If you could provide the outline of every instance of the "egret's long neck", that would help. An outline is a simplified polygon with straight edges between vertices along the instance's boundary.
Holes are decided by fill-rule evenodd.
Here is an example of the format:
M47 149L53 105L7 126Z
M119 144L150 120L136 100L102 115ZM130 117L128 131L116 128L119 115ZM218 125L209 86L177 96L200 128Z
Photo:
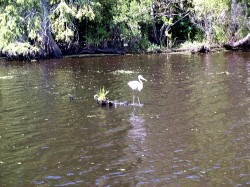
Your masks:
M138 79L141 85L142 87L143 85L143 83L141 79L140 78Z

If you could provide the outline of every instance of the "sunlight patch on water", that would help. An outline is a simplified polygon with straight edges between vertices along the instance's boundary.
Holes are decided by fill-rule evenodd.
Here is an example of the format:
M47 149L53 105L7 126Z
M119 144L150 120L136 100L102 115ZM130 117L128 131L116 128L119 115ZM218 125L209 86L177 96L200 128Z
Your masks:
M115 75L122 74L129 74L138 73L134 71L124 70L118 70L111 72L111 73Z
M57 179L61 179L63 177L59 176L47 176L44 178L48 179L52 179L56 180Z
M57 186L68 186L75 185L79 183L83 183L85 181L81 180L79 180L72 182L67 182L62 184L54 185Z
M9 79L13 79L15 77L13 76L0 76L0 80L3 79L1 80Z
M190 175L186 177L187 179L196 180L197 180L201 177L202 177L202 175L200 176L194 175Z

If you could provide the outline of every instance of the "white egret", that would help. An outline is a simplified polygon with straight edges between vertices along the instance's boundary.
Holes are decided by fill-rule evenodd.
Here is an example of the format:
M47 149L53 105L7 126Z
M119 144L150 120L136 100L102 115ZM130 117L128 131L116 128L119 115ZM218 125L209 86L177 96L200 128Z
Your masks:
M138 78L139 81L129 81L128 84L131 88L133 91L133 105L134 103L134 97L135 99L134 91L138 91L138 92L142 90L143 86L143 84L142 80L147 81L142 75L139 75ZM140 103L139 96L137 96L138 100L139 105Z

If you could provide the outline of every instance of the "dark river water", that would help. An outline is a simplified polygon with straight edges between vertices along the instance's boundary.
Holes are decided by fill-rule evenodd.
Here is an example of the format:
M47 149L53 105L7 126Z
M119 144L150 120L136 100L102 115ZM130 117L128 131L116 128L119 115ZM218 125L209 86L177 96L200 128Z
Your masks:
M190 186L195 187L250 186L250 53L239 53L228 52L203 55L170 54L113 56L89 58L80 58L42 61L27 63L0 61L0 187L65 186L164 186L173 187ZM99 107L93 98L99 88L103 86L110 91L107 98L114 100L132 102L133 92L127 84L130 80L136 80L139 73L148 80L139 94L142 106Z

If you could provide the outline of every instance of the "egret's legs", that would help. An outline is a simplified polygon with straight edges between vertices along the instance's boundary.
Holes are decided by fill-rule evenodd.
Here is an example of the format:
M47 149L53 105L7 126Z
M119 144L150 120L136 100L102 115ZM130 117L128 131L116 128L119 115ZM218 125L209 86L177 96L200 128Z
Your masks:
M133 91L133 106L134 104L135 95L134 90Z
M139 95L138 97L137 95L138 101L139 106L140 104Z

